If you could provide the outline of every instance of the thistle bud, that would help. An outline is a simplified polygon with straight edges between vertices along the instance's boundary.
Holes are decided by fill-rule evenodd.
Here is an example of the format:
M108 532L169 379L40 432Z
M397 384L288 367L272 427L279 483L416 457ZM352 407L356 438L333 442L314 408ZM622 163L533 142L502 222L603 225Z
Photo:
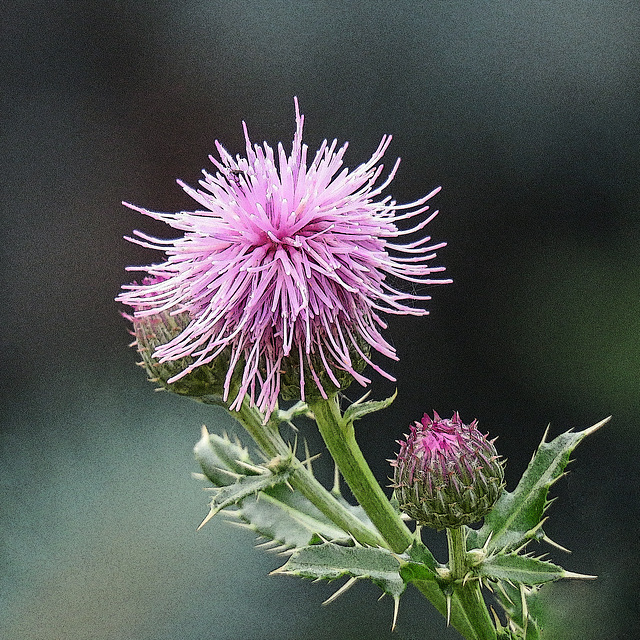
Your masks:
M193 358L188 356L174 360L160 361L153 356L158 346L165 344L182 332L189 323L189 314L185 312L174 315L165 311L151 315L138 317L126 316L132 322L136 340L134 344L142 358L141 364L145 369L150 380L161 388L176 394L214 402L221 402L224 394L224 385L229 367L229 358L226 352L221 353L217 358L207 365L199 367L172 382L168 381L180 374L193 363Z
M168 343L178 336L187 328L191 321L190 312L169 310L152 313L140 313L148 310L147 305L139 304L134 307L135 315L123 313L123 316L132 322L135 341L132 346L136 347L142 358L140 366L144 367L150 380L160 388L180 395L187 396L210 403L221 403L225 394L225 383L227 379L230 365L229 348L222 351L212 362L194 369L184 376L183 372L193 364L194 359L190 356L172 359L159 359L154 356L157 348ZM150 287L164 280L159 277L143 279L143 285Z
M401 510L419 523L436 529L455 528L477 522L490 511L502 492L504 475L503 464L493 444L477 428L477 420L466 426L456 411L450 419L441 419L435 411L433 421L426 413L420 422L411 426L406 441L399 441L400 449L396 460L391 463L395 468L393 484Z

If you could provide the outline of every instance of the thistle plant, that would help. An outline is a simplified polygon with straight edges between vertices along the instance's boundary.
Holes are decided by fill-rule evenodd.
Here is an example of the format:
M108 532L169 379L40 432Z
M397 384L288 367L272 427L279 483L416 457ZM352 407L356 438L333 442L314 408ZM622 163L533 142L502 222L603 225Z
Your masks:
M393 380L377 358L398 359L394 348L384 336L386 314L426 316L424 287L451 281L434 276L445 269L432 263L444 243L434 243L422 232L437 213L428 204L439 188L412 203L400 204L384 193L398 171L399 159L384 179L382 160L392 138L385 135L369 160L353 169L342 168L347 145L324 141L311 160L302 138L304 119L295 100L296 127L291 151L252 144L245 124L245 156L233 156L217 141L218 159L211 157L215 172L204 172L199 189L178 183L203 208L169 215L127 205L184 233L175 239L158 239L136 230L129 241L163 252L163 262L129 269L144 273L141 281L125 285L117 300L128 306L137 348L150 379L160 388L225 408L247 431L258 449L254 454L226 436L204 431L194 450L204 478L212 484L212 499L202 525L221 511L245 525L290 557L276 573L326 580L348 578L330 601L360 579L370 579L394 600L393 626L404 589L412 583L466 639L483 640L544 638L527 605L541 584L564 578L585 578L529 553L529 543L550 542L543 529L550 486L562 475L576 444L607 421L577 433L567 432L550 442L543 441L513 492L504 489L503 464L492 442L479 432L475 420L466 426L456 412L451 419L425 417L411 428L394 462L393 497L373 475L356 441L355 423L367 414L386 409L394 399L348 403L342 393L353 381L367 388L371 371ZM288 427L301 420L313 420L357 504L344 500L338 480L329 491L314 476L309 452L302 457ZM439 563L421 539L423 526L447 531L449 559Z

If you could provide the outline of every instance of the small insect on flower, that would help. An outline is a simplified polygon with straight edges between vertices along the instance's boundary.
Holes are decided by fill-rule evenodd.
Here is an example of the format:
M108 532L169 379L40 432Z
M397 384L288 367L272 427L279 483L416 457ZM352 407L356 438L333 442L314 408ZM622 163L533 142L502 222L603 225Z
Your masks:
M244 172L239 169L229 169L229 175L232 181L234 182L238 189L242 189L241 180L240 181L241 176L244 176Z
M179 361L185 366L165 382L169 385L225 354L224 397L231 409L238 409L245 396L268 416L274 409L284 385L288 397L327 396L355 381L365 386L371 381L363 373L366 364L393 381L392 377L370 359L373 351L397 360L395 350L380 334L386 325L380 313L425 315L428 311L412 303L430 300L430 296L396 289L391 280L421 287L450 281L430 277L445 268L429 265L444 243L430 244L430 238L420 233L436 214L426 204L440 188L409 204L398 204L389 196L380 197L396 175L398 159L385 180L378 181L383 170L381 160L392 139L385 135L370 159L352 170L342 167L347 145L324 141L310 162L302 136L304 118L295 99L296 129L289 156L280 143L275 151L267 143L252 145L245 123L245 157L231 155L216 141L220 161L210 156L216 173L203 172L199 190L178 182L202 208L192 212L156 213L129 204L125 205L184 233L176 239L156 239L136 230L129 241L164 252L163 263L129 269L147 274L142 284L126 284L117 299L133 308L135 318L165 313L189 318L181 331L165 343L156 345L152 356L160 363ZM416 225L400 230L396 222L418 217Z

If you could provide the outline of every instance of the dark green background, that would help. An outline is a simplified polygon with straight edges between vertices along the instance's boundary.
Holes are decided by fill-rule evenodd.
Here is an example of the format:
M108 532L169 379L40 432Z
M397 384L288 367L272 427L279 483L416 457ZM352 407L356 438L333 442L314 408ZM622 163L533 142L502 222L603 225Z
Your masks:
M560 584L546 590L555 607L553 640L636 639L640 634L637 605L640 334L639 163L640 159L639 4L633 1L409 2L179 1L20 2L3 11L1 54L3 293L0 328L3 365L1 466L0 635L8 640L97 640L390 638L392 602L377 603L378 588L361 583L328 608L319 605L336 587L267 574L285 560L253 548L253 536L216 519L197 534L194 530L206 513L207 496L189 474L196 469L190 452L203 422L212 430L235 429L221 412L152 391L127 344L131 338L113 298L126 280L125 265L153 262L157 257L122 240L134 227L169 236L169 230L120 206L121 199L164 212L195 207L173 180L196 182L217 137L234 153L242 151L241 119L247 120L253 140L291 143L296 94L307 117L306 140L313 149L325 137L351 141L346 160L351 167L367 159L384 132L395 135L387 160L404 159L391 192L402 203L443 184L430 234L450 245L439 254L455 284L434 289L430 319L392 318L388 333L402 360L390 366L398 378L399 397L391 409L360 424L358 436L382 483L397 439L427 409L479 420L509 460L507 478L511 489L550 421L552 433L588 426L612 413L613 422L578 449L570 477L558 483L547 532L574 552L570 557L554 550L551 557L574 571L599 574L597 582ZM398 639L456 638L420 597L410 591L400 607ZM430 533L428 539L442 560L443 539ZM392 393L393 384L375 383L375 396ZM310 429L305 430L314 451L321 447Z

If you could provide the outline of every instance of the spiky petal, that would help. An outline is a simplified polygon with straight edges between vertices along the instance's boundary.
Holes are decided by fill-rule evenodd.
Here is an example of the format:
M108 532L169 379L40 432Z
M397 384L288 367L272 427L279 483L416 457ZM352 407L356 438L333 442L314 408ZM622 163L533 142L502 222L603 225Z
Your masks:
M389 282L407 281L414 288L448 281L430 279L430 275L445 268L428 266L443 243L429 245L430 238L419 233L438 212L423 215L429 208L426 203L439 189L412 203L399 205L388 196L377 199L396 174L397 161L386 180L378 181L384 166L379 164L392 138L385 135L370 160L350 171L342 167L346 147L324 141L310 163L307 158L308 148L302 141L303 119L296 100L296 129L290 156L280 143L275 152L268 144L252 145L245 124L246 157L233 157L216 141L220 160L210 158L217 170L213 175L206 172L198 190L178 182L204 209L168 215L126 205L185 233L175 240L161 240L136 231L130 241L165 252L166 260L159 264L129 269L144 271L155 283L125 285L118 300L133 307L136 318L161 313L188 314L189 322L180 333L156 348L153 357L162 363L190 358L190 363L167 382L171 384L226 352L231 354L223 391L227 399L235 370L241 373L238 391L230 406L238 409L245 394L267 415L274 409L280 391L282 368L296 361L301 398L305 398L305 384L310 384L326 397L326 387L342 388L344 373L365 386L371 381L361 373L363 361L390 379L394 379L368 359L370 349L397 360L394 349L379 332L386 326L379 313L425 315L428 311L410 304L430 299L428 295L402 292ZM419 222L401 231L395 223L418 216ZM402 236L410 236L407 244L397 243Z
M442 419L434 411L434 418L424 415L421 422L411 426L406 441L399 442L400 448L397 459L391 463L394 468L394 486L401 510L420 523L436 529L455 528L478 521L489 512L502 492L504 474L503 465L492 442L477 429L477 420L466 426L456 411L451 419Z

